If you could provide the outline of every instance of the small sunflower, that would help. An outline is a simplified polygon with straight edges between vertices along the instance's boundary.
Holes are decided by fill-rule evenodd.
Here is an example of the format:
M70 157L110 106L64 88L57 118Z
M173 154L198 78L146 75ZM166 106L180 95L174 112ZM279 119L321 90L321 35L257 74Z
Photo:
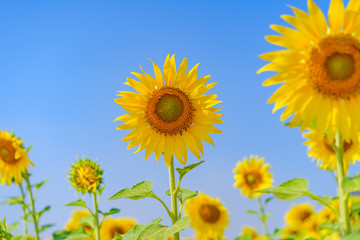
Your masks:
M313 160L317 159L320 168L328 170L336 170L336 154L327 138L319 133L316 129L312 129L307 132L303 136L308 139L304 144L307 145L309 150L308 155L313 158ZM353 163L360 158L360 149L359 138L353 139L350 142L344 141L343 146L344 153L343 157L344 165L345 170L349 169L350 163Z
M322 229L324 230L319 229L320 226L323 222L321 218L317 213L313 214L309 218L304 224L304 231L307 237L310 238L321 239L321 237L326 235L329 233L329 229Z
M201 193L200 192L199 197L190 199L186 204L185 212L187 216L191 217L190 225L199 233L205 233L210 232L222 235L224 233L225 229L228 225L229 221L228 212L226 208L221 204L219 199L214 199L205 194Z
M281 117L281 121L292 117L289 127L301 125L301 131L309 128L312 124L316 124L316 128L321 136L327 135L328 142L332 142L338 130L347 142L356 138L360 130L360 33L358 25L360 21L360 5L357 0L350 0L346 8L342 0L331 0L328 15L328 25L325 17L320 9L312 0L308 0L308 13L291 6L295 16L285 15L281 17L293 27L271 25L272 29L282 35L272 36L267 36L266 40L272 44L284 47L285 49L264 54L259 57L271 62L257 72L274 71L279 73L263 82L264 87L275 84L282 84L267 102L275 104L273 112L285 107Z
M126 141L130 141L128 148L129 149L139 145L137 152L145 149L145 161L154 151L157 162L162 153L164 154L165 164L169 166L172 156L175 155L179 162L185 165L187 160L187 147L199 160L203 154L203 145L201 140L214 145L213 141L209 134L222 133L212 125L224 123L220 118L223 115L217 113L220 109L213 107L222 101L219 101L216 94L205 95L206 92L216 85L216 83L205 84L210 79L210 75L204 77L198 78L197 65L187 72L187 60L185 57L177 70L175 60L174 54L170 59L169 54L165 61L163 71L153 62L155 78L147 73L133 73L140 81L128 78L125 84L134 88L139 93L127 91L119 91L120 98L115 99L115 102L119 104L128 113L115 119L115 121L126 121L116 129L123 130L133 130L121 140Z
M264 164L264 157L260 158L256 156L251 155L250 158L244 157L243 162L238 162L235 169L233 170L235 182L234 187L241 189L241 193L246 196L252 199L255 197L258 197L262 194L253 192L259 190L271 187L273 182L272 178L272 174L268 172L270 170L270 166L268 163Z
M283 236L282 234L282 239L288 239L303 240L304 238L303 228L301 226L297 225L287 225L289 226L285 226Z
M75 187L78 192L82 192L84 194L88 192L89 193L94 193L99 189L101 184L103 180L102 177L103 171L97 163L89 159L85 158L83 159L85 160L80 159L73 165L69 175L69 179L72 184L73 189Z
M252 227L248 226L244 226L242 232L241 231L241 236L251 235L250 236L251 238L249 239L254 240L260 240L261 238L257 231Z
M120 218L116 219L112 218L109 218L105 219L101 227L100 232L100 236L102 240L112 240L116 233L121 235L127 233L130 229L136 225L136 221L134 219L128 218Z
M65 228L66 231L73 231L77 229L82 228L89 234L90 234L92 230L90 226L84 225L79 224L80 221L85 217L89 216L91 213L87 210L75 210L74 212L73 210L72 216L68 222Z
M285 217L286 222L290 225L302 227L304 224L304 223L308 221L312 215L316 214L314 209L312 205L305 203L301 204L294 205L286 214Z
M4 182L9 186L14 179L15 184L22 184L22 173L26 172L28 168L28 164L34 165L28 157L27 152L24 148L21 140L12 134L5 131L0 131L0 177L1 175L0 181L2 185Z

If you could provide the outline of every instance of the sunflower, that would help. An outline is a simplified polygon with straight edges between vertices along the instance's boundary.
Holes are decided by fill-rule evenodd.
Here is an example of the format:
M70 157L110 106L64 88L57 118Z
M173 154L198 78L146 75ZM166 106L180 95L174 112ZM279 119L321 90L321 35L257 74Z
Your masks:
M321 239L321 236L326 235L329 231L329 229L322 229L324 230L319 229L319 226L323 223L321 219L317 213L313 214L308 218L304 224L304 231L307 237L310 238Z
M293 239L297 240L304 239L304 235L302 231L304 229L298 225L289 225L285 227L284 228L284 233L282 235L282 239Z
M73 231L77 229L82 228L89 234L90 234L92 230L90 226L84 225L79 224L80 221L85 217L89 216L91 213L87 210L77 210L73 211L71 219L68 222L65 228L66 231Z
M163 71L153 62L155 78L147 73L133 73L140 81L128 78L125 84L134 88L138 93L127 91L119 91L120 98L115 99L115 102L119 104L128 113L115 119L126 122L116 128L122 130L134 129L121 140L125 141L129 141L128 149L132 148L139 145L137 152L145 149L145 161L154 151L157 162L162 152L164 155L165 163L168 167L174 153L178 161L185 165L187 160L187 147L199 160L203 154L203 149L202 140L214 145L213 140L208 133L222 133L212 125L217 124L225 123L219 119L222 115L217 113L220 109L214 107L219 101L216 94L203 95L209 90L216 85L216 83L204 84L209 80L210 75L198 79L197 64L187 73L187 61L185 57L177 70L175 60L174 54L170 59L169 54L165 61Z
M317 159L320 168L330 170L336 170L336 154L327 138L319 133L316 129L313 129L303 135L304 137L308 139L304 144L307 145L309 150L308 155L313 158L313 160ZM343 145L344 153L343 158L345 171L350 167L350 162L355 164L355 160L358 160L360 156L360 150L359 137L350 141L351 142L344 141Z
M84 160L80 159L73 165L69 175L69 179L72 184L73 189L75 187L78 192L87 193L94 193L99 189L101 184L103 180L102 177L103 171L97 163L85 157Z
M270 166L268 163L264 164L264 157L260 158L256 154L255 156L251 155L250 158L244 157L243 162L238 162L235 169L233 170L235 182L234 187L240 188L242 194L252 199L255 197L259 197L262 193L252 192L259 190L271 187L273 182L272 178L272 174L268 172L270 170Z
M199 197L190 199L188 201L186 204L185 213L191 218L190 225L200 234L210 232L221 235L225 232L225 227L227 227L229 222L228 212L226 208L221 204L218 198L214 199L205 194L201 193L200 192Z
M0 181L2 185L4 182L9 186L14 179L15 184L22 184L22 173L26 172L28 168L28 164L34 165L28 157L27 152L24 148L21 140L12 134L5 131L0 131L0 177L1 175Z
M250 239L253 240L260 240L261 238L257 231L252 227L248 226L244 226L241 235L242 236L250 235Z
M350 0L346 8L341 0L331 0L328 15L329 26L322 12L312 0L308 0L309 14L292 6L295 16L282 16L293 28L271 25L271 28L283 36L267 36L266 40L270 43L284 47L286 49L261 55L260 58L271 62L257 72L274 71L279 73L263 82L265 86L283 83L267 102L275 103L274 112L280 108L285 107L284 111L281 116L282 121L293 116L289 124L290 127L301 125L301 132L314 123L321 137L327 134L328 141L332 143L338 130L347 142L357 138L360 127L360 33L359 27L360 19L360 5L357 0Z
M134 219L128 218L122 218L116 219L112 218L109 218L105 219L101 227L100 232L100 236L102 240L112 240L116 233L121 235L127 233L130 229L136 225L136 221Z
M285 217L286 222L290 225L298 226L300 227L304 226L304 223L308 221L312 215L316 214L314 209L312 205L305 203L301 204L294 205L286 214Z

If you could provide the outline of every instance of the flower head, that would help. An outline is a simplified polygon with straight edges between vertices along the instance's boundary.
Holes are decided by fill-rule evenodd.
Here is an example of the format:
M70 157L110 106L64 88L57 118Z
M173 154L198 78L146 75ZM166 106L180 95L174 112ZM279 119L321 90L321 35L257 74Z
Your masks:
M302 227L310 218L312 216L315 214L316 214L314 209L312 205L305 203L301 204L294 205L286 214L285 217L286 222L290 225Z
M73 189L75 187L78 192L82 192L84 194L88 192L89 193L94 193L99 189L103 179L102 178L103 171L97 163L89 159L85 158L83 159L85 160L80 159L73 165L69 175L69 179L72 184Z
M4 182L9 186L13 180L17 184L22 184L22 173L26 172L28 168L28 164L34 165L28 157L27 152L23 146L21 140L12 134L5 131L0 131L0 181L2 185Z
M101 239L106 240L112 240L116 234L120 234L121 235L127 233L130 229L136 225L136 221L134 219L128 218L120 218L116 219L112 218L109 218L105 219L102 226L100 230L100 233Z
M211 233L211 236L220 234L221 235L224 233L225 229L228 225L229 221L228 212L226 208L220 203L219 199L214 199L205 194L201 193L200 192L199 197L189 199L185 206L185 213L191 218L190 225L196 230L198 234L202 235L206 233Z
M145 161L154 151L157 162L162 153L164 154L165 164L168 166L173 155L183 164L186 164L187 158L187 148L199 159L203 153L203 149L202 140L214 145L213 140L208 133L222 133L212 125L224 123L220 118L222 115L217 113L220 109L213 107L220 102L215 94L204 95L207 91L214 87L216 83L205 84L210 79L210 75L204 77L198 78L197 65L187 72L187 61L185 57L177 70L174 55L171 58L167 56L162 73L158 66L153 62L155 78L147 73L133 73L140 81L128 78L125 84L134 88L138 92L120 91L115 102L119 104L128 113L115 119L115 121L126 121L116 129L123 130L132 130L128 135L123 138L123 141L130 141L128 148L129 149L139 145L137 152L145 149Z
M248 226L244 226L241 235L242 236L250 235L250 239L253 240L260 240L261 237L260 236L256 230L257 229L253 229L255 228Z
M66 231L73 231L80 228L86 229L84 230L88 233L92 232L91 231L91 227L88 227L90 226L80 224L80 221L85 217L89 216L91 213L87 210L75 210L74 212L73 210L72 216L68 222L65 228Z
M271 187L271 183L273 182L272 178L272 174L268 172L270 170L270 166L268 163L264 164L264 158L260 158L256 156L251 155L249 159L245 156L242 162L238 162L235 169L233 170L235 181L234 186L241 189L241 193L246 196L250 198L259 197L262 193L255 193L255 191Z
M267 36L266 40L273 44L284 47L284 50L267 53L260 56L261 58L271 62L257 72L274 71L279 73L265 81L262 85L282 84L269 100L268 103L275 103L273 112L284 107L281 119L282 121L293 116L289 124L290 127L301 125L301 132L314 124L320 136L326 135L329 142L333 142L338 130L347 142L357 138L360 130L360 85L360 31L358 26L360 6L357 0L350 0L346 8L345 8L342 0L331 0L328 15L328 25L322 12L312 0L308 0L308 13L292 7L295 16L286 15L281 17L294 28L272 25L272 29L282 35L279 36Z

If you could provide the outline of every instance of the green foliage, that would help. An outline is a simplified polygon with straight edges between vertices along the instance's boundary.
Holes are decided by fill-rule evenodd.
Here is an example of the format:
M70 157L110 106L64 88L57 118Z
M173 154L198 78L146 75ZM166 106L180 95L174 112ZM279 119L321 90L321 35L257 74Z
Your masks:
M331 230L333 231L340 230L340 226L341 227L339 223L335 223L327 221L328 222L325 222L319 226L318 231L327 230Z
M97 211L105 217L111 215L116 214L120 212L120 209L115 208L111 208L108 212L105 212L105 213L99 210Z
M158 218L149 224L145 225L146 224L139 224L135 226L129 231L125 234L117 237L116 239L129 240L139 240L143 239L154 238L157 240L165 240L170 236L187 228L190 222L190 218L186 216L186 217L181 218L176 221L173 226L169 226L171 227L161 225L160 222L163 218Z
M93 215L91 214L89 215L84 217L80 219L79 224L79 225L91 227L91 229L94 229L95 227L95 220Z
M62 231L57 231L53 233L53 240L61 240L66 239L71 232L70 231L60 230Z
M193 169L204 162L206 161L201 161L196 163L195 163L187 166L183 168L176 168L176 170L180 175L180 177L178 178L182 179L185 175L186 174Z
M9 197L8 200L5 201L0 204L7 204L11 205L22 204L24 203L24 198L22 196L19 196L15 197Z
M244 235L236 238L233 240L252 240L252 235L249 233L248 233Z
M178 192L177 193L177 197L182 205L183 204L188 200L188 199L196 197L198 195L198 191L194 191L183 188L179 188ZM170 196L170 190L168 190L164 193L169 196Z
M0 222L0 238L2 238L6 240L12 240L13 238L13 236L9 233L7 228L5 216L3 220L3 221Z
M86 203L84 200L78 199L77 201L66 204L65 206L72 206L79 207L83 207L87 208Z
M257 215L259 213L257 211L253 210L249 210L245 212L248 214L253 214Z
M354 177L345 179L343 182L343 186L346 190L351 192L360 191L360 176L356 176Z
M356 214L360 213L360 203L356 203L352 205L351 208L350 215L352 216Z
M154 194L152 190L152 185L154 184L150 181L144 181L137 184L130 189L128 188L123 189L118 192L110 198L107 200L114 200L123 198L127 198L136 200L154 196Z
M292 201L304 196L307 196L309 192L308 186L308 182L306 179L300 178L296 178L283 183L277 187L275 187L264 189L257 192L268 193L272 193L279 199L285 201Z
M77 229L71 232L70 233L67 237L67 240L82 240L86 238L90 237L85 231L83 228L78 228L80 229Z
M360 238L360 234L349 234L351 235L344 236L343 240L359 240Z
M45 231L45 230L54 226L56 224L48 224L44 225L39 228L39 232Z

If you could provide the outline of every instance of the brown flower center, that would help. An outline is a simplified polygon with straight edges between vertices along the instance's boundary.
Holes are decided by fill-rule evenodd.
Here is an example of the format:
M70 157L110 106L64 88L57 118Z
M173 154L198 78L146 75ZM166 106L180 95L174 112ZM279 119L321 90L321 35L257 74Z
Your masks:
M116 233L120 234L122 234L120 235L125 234L125 232L122 228L118 227L112 227L110 231L110 234L112 238L114 237Z
M336 153L335 152L328 140L325 138L324 137L323 142L327 150L331 151L332 153ZM351 140L350 142L344 141L343 145L343 149L344 153L351 148L351 147L353 143Z
M305 222L312 214L313 213L308 211L304 211L300 213L300 220L303 222Z
M184 92L177 88L173 87L166 86L154 92L151 96L148 101L145 112L145 115L151 127L157 131L166 134L174 135L180 133L185 130L191 125L193 116L193 108L192 103L189 98Z
M220 216L220 210L215 206L209 204L205 204L201 206L199 210L200 217L206 222L209 223L215 223L219 220Z
M249 173L245 175L245 180L248 185L253 185L257 183L257 178L253 173Z
M11 141L3 140L5 139L0 139L0 160L1 160L7 163L15 163L18 159L15 158L15 154L16 150L15 149L12 145L12 143Z
M325 95L336 99L341 98L348 98L359 95L360 89L360 41L350 35L340 34L335 36L329 36L324 38L319 42L318 46L313 48L307 63L308 67L308 77L310 85L319 92Z

